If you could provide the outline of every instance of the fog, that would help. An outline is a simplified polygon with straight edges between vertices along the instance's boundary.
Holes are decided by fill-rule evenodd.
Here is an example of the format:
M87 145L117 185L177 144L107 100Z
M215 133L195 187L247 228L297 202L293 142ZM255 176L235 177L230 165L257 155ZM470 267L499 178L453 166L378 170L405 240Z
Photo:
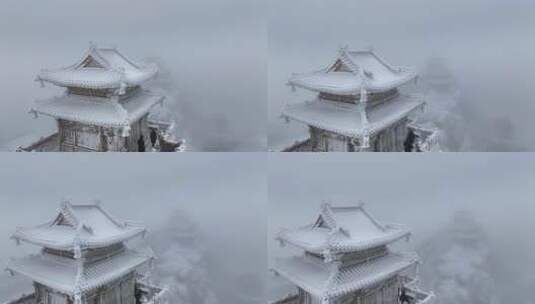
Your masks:
M27 113L33 100L47 98L61 93L62 89L49 84L43 89L34 79L40 69L68 66L80 59L92 41L101 46L115 46L124 54L134 60L151 59L159 64L162 70L159 79L148 86L155 87L163 85L168 94L169 107L178 120L178 133L188 140L190 150L197 151L251 151L266 150L266 57L267 47L265 21L266 9L262 1L230 0L175 1L169 0L143 1L106 1L100 0L75 3L64 0L55 0L43 2L9 0L4 2L0 15L0 35L3 41L0 50L2 100L0 104L0 146L27 134L40 133L56 128L53 119L45 116L35 119Z
M330 1L308 0L286 1L276 0L270 1L268 25L269 31L269 63L268 80L269 146L273 149L278 149L306 136L306 128L295 122L287 124L278 116L286 103L299 102L314 95L298 89L294 94L285 84L291 73L317 70L329 64L337 54L338 48L344 46L359 49L371 47L393 65L413 66L423 71L431 57L441 57L455 76L459 94L456 98L463 123L462 130L450 129L445 130L466 141L458 150L479 151L522 151L535 149L535 140L529 133L533 126L532 118L535 108L530 85L533 81L532 72L535 67L535 40L532 34L535 23L531 13L535 8L535 2L527 0L476 0L472 1L450 0L427 1L421 0L396 1L380 0L351 1L339 0ZM427 103L440 102L427 95Z
M62 199L70 199L72 203L87 203L99 199L103 207L119 219L142 222L150 229L146 239L152 246L156 255L154 280L170 287L174 296L172 300L186 304L243 303L262 303L266 264L266 208L267 204L265 164L263 155L234 153L233 154L183 154L180 158L152 154L139 157L135 155L113 154L85 157L62 154L41 154L37 155L4 154L0 161L0 209L0 260L3 269L9 257L20 257L34 250L34 246L23 244L19 247L9 238L17 226L31 226L51 220L56 215ZM0 276L0 302L32 289L28 280L19 276L10 277L5 273Z
M363 201L368 211L384 223L406 224L413 232L412 242L407 246L419 252L423 261L422 269L423 285L439 294L439 303L535 303L535 298L531 290L535 283L535 267L533 233L535 229L534 215L535 157L529 154L517 154L469 153L461 156L454 154L390 154L379 157L372 154L364 154L358 158L340 154L327 158L320 155L270 155L269 184L268 256L270 265L274 257L299 253L292 246L280 247L273 237L283 228L293 228L315 222L321 202L327 201L335 205L354 204ZM273 300L291 291L290 284L280 277L271 277L268 297ZM497 302L469 300L456 296L462 292L456 288L440 289L451 277L461 283L466 292L480 299L497 298ZM470 247L459 250L454 231L460 228L470 230L471 235L477 236ZM470 214L467 220L453 220L453 215L459 212ZM443 256L449 252L457 252L453 257ZM487 283L481 282L484 277Z

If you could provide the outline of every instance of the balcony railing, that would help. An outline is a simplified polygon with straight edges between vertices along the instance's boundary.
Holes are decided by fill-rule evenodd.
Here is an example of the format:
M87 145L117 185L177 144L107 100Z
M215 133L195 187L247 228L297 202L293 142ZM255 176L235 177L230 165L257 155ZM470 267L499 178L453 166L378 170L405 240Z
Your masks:
M431 304L434 302L435 296L433 292L424 292L417 286L418 280L410 277L404 276L402 279L402 289L408 297L410 299L409 304Z
M136 297L138 300L138 304L167 304L166 293L166 289L147 284L139 281L136 284Z
M419 151L423 152L440 151L439 138L439 133L437 129L432 128L428 128L412 123L408 126L414 133L416 136L416 146Z

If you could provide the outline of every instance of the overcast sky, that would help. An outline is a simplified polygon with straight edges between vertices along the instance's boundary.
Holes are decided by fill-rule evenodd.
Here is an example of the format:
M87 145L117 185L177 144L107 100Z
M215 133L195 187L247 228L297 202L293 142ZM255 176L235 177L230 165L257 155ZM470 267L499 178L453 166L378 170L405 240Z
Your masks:
M533 254L535 247L533 240L535 205L535 155L518 153L410 154L363 154L358 157L337 152L332 158L316 154L270 154L269 174L269 202L268 239L269 261L278 256L298 253L290 246L280 247L274 238L280 229L297 227L313 223L319 211L319 206L324 200L336 205L356 204L361 200L365 202L367 210L383 223L397 223L407 225L413 232L413 250L423 241L432 236L449 222L453 213L457 211L470 211L489 237L491 248L500 265L508 271L507 275L528 287L526 280L535 281L535 261ZM279 295L281 287L276 284L272 288L270 296ZM503 291L515 286L501 286Z
M155 234L176 210L182 212L196 224L203 239L201 245L207 252L207 261L212 267L206 270L221 303L225 303L224 293L240 287L234 279L246 275L258 280L265 278L266 266L266 255L265 242L267 194L264 156L256 153L200 154L183 154L178 158L173 154L146 155L142 156L119 154L94 155L90 157L76 157L72 154L26 154L4 153L0 159L0 182L1 186L0 197L0 262L4 265L9 257L25 254L33 247L27 245L18 247L9 238L17 226L36 225L53 219L63 198L71 199L72 203L86 203L99 199L104 207L118 218L144 223ZM3 274L0 278L0 291L5 285L7 280ZM247 292L259 297L257 290ZM0 300L5 300L6 294L1 294Z
M398 1L380 0L346 1L298 0L294 1L272 0L269 9L269 83L268 87L269 105L269 146L280 147L306 135L306 129L296 122L286 124L279 117L284 104L302 101L312 95L299 90L294 94L285 84L291 73L306 72L322 68L329 64L337 54L338 48L347 45L351 48L362 49L371 46L392 65L413 66L422 70L431 56L443 57L459 82L460 102L463 109L463 119L468 126L466 132L471 137L470 150L484 151L507 150L535 150L535 140L531 133L535 108L532 90L533 79L532 74L535 67L535 39L533 35L535 2L530 0L439 0L435 1L417 0ZM510 125L511 133L504 129ZM499 138L503 135L511 138Z
M7 0L0 11L0 34L2 41L0 52L2 99L0 103L0 144L29 133L40 132L56 128L52 118L44 117L35 120L27 112L34 99L51 97L63 91L48 84L44 90L33 80L40 69L63 67L74 63L82 56L92 41L102 46L115 46L123 53L134 60L150 58L162 66L162 72L158 83L163 83L169 92L168 101L179 122L179 130L189 142L191 150L224 150L247 151L265 150L266 144L266 58L267 46L265 21L266 9L263 1L235 0L211 0L189 1L158 0L152 1L102 0L75 2L64 0L54 0L43 2Z

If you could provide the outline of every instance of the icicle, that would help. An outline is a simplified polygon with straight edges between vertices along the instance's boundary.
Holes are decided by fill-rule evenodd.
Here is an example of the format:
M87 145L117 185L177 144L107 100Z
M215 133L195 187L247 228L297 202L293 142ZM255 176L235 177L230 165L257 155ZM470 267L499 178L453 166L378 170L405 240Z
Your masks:
M126 91L126 87L127 87L126 83L122 82L121 81L120 86L118 92L119 95L124 95Z
M36 119L38 118L38 113L34 110L32 110L31 112L33 115L35 120Z
M78 291L74 296L74 304L82 304L82 297L80 292Z
M121 136L124 137L128 137L130 134L130 126L126 126L122 128L121 131Z
M369 133L365 128L364 133L364 135L362 137L362 143L361 148L366 149L370 147L370 142Z
M322 253L324 257L324 262L326 263L330 263L334 261L333 255L332 254L330 250L329 249L325 249Z

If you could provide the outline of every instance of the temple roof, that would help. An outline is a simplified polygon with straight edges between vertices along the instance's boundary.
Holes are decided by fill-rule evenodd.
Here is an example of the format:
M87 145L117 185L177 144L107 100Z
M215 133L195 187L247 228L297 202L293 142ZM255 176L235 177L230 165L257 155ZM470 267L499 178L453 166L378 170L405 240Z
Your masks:
M283 111L282 116L314 127L329 131L346 136L361 138L366 130L371 134L377 133L402 119L418 108L422 107L426 102L414 96L403 95L399 95L393 99L371 106L366 110L368 119L367 127L362 124L359 105L325 100L318 98L314 100L302 103L291 104L287 105Z
M340 95L359 95L362 85L370 92L380 92L389 90L397 87L417 77L417 75L412 69L408 68L394 67L390 65L372 51L353 51L342 48L334 63L325 69L312 72L292 75L288 82L289 85L306 89L318 92L322 92Z
M138 224L123 222L119 221L113 217L98 204L88 205L73 205L68 202L64 202L61 207L58 214L55 219L47 223L33 227L23 228L18 228L12 237L14 239L49 248L61 250L72 250L103 247L125 241L146 232L146 228Z
M69 94L41 101L37 101L29 112L32 112L70 121L74 121L92 125L111 127L126 127L148 113L153 106L163 101L164 97L145 90L141 90L132 96L126 99L117 101L109 98L93 97Z
M46 254L32 255L23 258L10 260L6 270L28 277L34 281L54 289L60 292L72 295L78 292L82 293L89 290L103 286L130 273L153 258L131 250L126 250L123 252L92 264L86 265L81 268L78 260Z
M51 70L43 70L37 75L37 80L44 81L60 86L69 86L95 89L116 88L140 85L142 83L154 77L158 71L156 65L135 63L127 58L114 48L97 48L93 43L80 61L68 67Z
M371 287L376 284L392 277L408 269L417 263L418 259L416 255L388 253L388 255L370 260L366 262L349 266L345 266L340 268L334 263L325 263L320 259L307 256L278 258L275 261L274 271L296 285L320 299L336 297L341 296L362 289Z
M282 231L277 237L280 241L294 245L316 254L350 252L363 250L387 244L410 235L410 231L403 227L398 225L383 225L373 218L365 210L362 204L357 206L343 207L334 207L329 204L322 204L319 216L314 224L295 229Z

